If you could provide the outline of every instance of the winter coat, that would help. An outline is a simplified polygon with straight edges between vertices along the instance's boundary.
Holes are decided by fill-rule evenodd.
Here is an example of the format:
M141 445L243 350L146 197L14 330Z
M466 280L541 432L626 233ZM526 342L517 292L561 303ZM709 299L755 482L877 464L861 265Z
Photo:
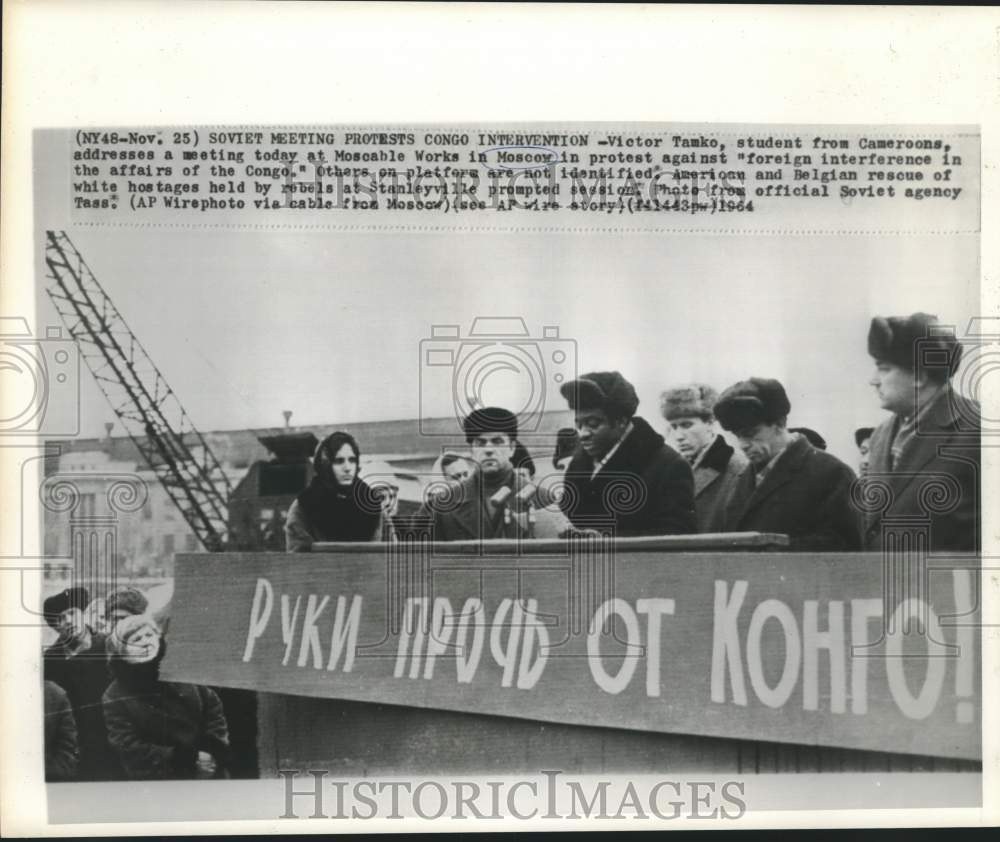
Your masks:
M695 503L698 531L702 533L722 532L725 520L725 506L739 480L741 474L748 464L746 456L740 451L733 448L722 435L718 435L712 443L700 455L693 467Z
M891 533L895 529L907 531L916 527L929 532L927 546L930 551L979 551L981 545L980 520L981 409L979 403L963 397L949 387L935 398L918 421L918 432L905 447L897 462L890 468L891 446L901 420L896 414L879 426L872 435L868 470L863 480L864 538L866 550L880 551L883 547L883 532ZM907 522L893 521L898 518L910 518Z
M161 653L155 661L146 664L130 665L114 657L108 662L115 679L104 694L103 711L110 743L119 756L127 778L134 780L195 778L198 752L203 751L212 754L216 761L216 777L222 777L229 762L228 730L221 703L216 693L206 686L159 681L159 664L164 652L161 644Z
M749 464L741 474L726 505L724 527L727 532L750 531L787 534L790 539L790 549L804 551L856 551L861 549L860 517L851 500L851 488L856 476L848 466L830 454L816 449L802 436L798 436L779 457L759 486L755 486L755 468Z
M582 450L574 455L565 473L565 491L559 503L563 511L576 528L594 528L605 532L613 523L616 536L664 535L696 532L693 474L688 463L642 418L634 416L632 429L606 464L592 477L594 459Z
M300 493L289 509L285 523L286 549L290 552L303 552L310 551L314 542L342 541L355 542L377 541L381 539L384 531L381 510L375 494L363 480L357 479L353 485L343 490L324 486L318 477L314 477L309 486Z
M448 492L441 491L422 505L414 521L416 528L430 528L432 541L507 539L526 538L528 534L527 512L519 514L513 511L512 497L521 486L513 470L497 489L489 492L484 488L481 472L477 469L459 483L448 483ZM511 489L508 505L492 508L488 498L497 492L501 486Z
M74 656L62 637L43 652L44 679L60 686L69 698L77 728L77 737L80 755L78 779L82 781L97 781L110 780L120 777L120 768L114 753L109 746L102 710L102 697L111 680L107 665L106 637L99 633L92 633L91 648Z
M64 690L52 681L44 681L45 746L45 778L47 782L71 781L77 779L79 764L79 752L76 723L68 696Z

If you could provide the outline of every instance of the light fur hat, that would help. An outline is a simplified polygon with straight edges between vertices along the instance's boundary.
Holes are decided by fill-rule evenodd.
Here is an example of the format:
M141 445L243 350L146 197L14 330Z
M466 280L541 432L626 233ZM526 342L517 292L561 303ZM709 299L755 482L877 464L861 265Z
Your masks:
M717 391L708 385L702 384L689 384L664 391L660 397L661 413L667 421L687 417L699 417L705 420L710 420L714 418L714 407L718 397Z
M127 663L134 664L144 663L153 660L158 653L158 647L147 647L141 650L129 645L131 640L142 631L151 630L159 641L161 632L159 627L150 615L140 614L126 617L120 620L114 627L107 639L106 646L109 653L122 659Z

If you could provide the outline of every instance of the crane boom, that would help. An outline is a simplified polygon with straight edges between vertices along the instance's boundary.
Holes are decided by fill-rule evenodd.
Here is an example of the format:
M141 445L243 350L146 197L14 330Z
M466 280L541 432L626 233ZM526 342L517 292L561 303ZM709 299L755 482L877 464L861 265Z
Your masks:
M50 282L45 289L105 397L130 437L206 550L217 551L224 549L227 531L227 507L232 485L202 434L197 430L179 400L65 232L46 231L45 256Z

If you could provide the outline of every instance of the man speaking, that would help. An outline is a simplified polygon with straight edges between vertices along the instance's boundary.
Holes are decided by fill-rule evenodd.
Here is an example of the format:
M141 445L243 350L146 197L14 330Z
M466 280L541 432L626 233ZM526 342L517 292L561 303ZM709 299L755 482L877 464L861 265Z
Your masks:
M568 466L565 476L565 492L560 501L561 508L575 528L622 536L664 535L696 532L692 470L687 462L643 419L635 415L639 402L634 388L618 371L590 373L563 385L560 391L574 413L580 448Z

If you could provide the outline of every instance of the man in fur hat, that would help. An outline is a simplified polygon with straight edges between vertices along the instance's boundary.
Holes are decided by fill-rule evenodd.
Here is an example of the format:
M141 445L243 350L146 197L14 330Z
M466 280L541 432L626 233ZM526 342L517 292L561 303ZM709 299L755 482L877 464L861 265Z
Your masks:
M129 616L144 614L148 607L148 600L144 594L136 588L131 586L120 586L108 594L105 601L104 612L105 622L109 631L113 629L116 623Z
M104 635L89 628L84 620L84 612L90 601L86 587L73 587L49 597L43 602L43 616L59 636L55 643L43 651L44 679L60 686L69 698L78 731L79 757L79 780L88 781L108 780L117 776L118 765L109 747L101 709L101 698L110 681L106 665L106 640Z
M740 475L748 463L742 452L734 449L716 429L714 407L719 395L710 386L703 384L690 384L665 391L661 395L661 412L668 423L672 437L679 451L692 467L694 478L695 506L699 532L719 532L723 529L725 504Z
M849 495L856 476L848 466L827 452L814 448L806 438L787 429L787 419L791 406L783 386L778 380L754 377L736 384L724 391L715 406L715 415L722 427L733 433L750 464L741 474L726 505L724 523L726 531L750 531L788 534L793 550L817 551L821 550L852 551L861 549L860 520Z
M955 392L949 383L961 359L962 347L952 332L941 328L936 317L919 312L908 317L873 318L868 337L868 351L875 361L875 371L870 383L876 389L881 406L893 414L872 433L866 483L889 485L888 507L865 514L865 548L879 551L883 546L883 527L896 518L930 520L929 549L949 551L977 551L980 546L980 404ZM928 495L925 490L932 487L945 493ZM932 508L925 505L932 498Z
M575 413L575 423L579 436L579 449L573 457L565 474L566 492L559 504L575 528L629 536L695 533L694 482L690 466L645 420L635 415L639 402L634 387L618 371L589 373L562 386L561 393Z
M526 506L523 512L518 511L516 496L524 484L515 471L513 462L517 441L517 417L508 410L496 406L475 409L463 420L463 427L475 469L472 474L446 489L442 487L436 494L433 489L417 516L417 522L428 524L434 541L526 538L529 533Z

